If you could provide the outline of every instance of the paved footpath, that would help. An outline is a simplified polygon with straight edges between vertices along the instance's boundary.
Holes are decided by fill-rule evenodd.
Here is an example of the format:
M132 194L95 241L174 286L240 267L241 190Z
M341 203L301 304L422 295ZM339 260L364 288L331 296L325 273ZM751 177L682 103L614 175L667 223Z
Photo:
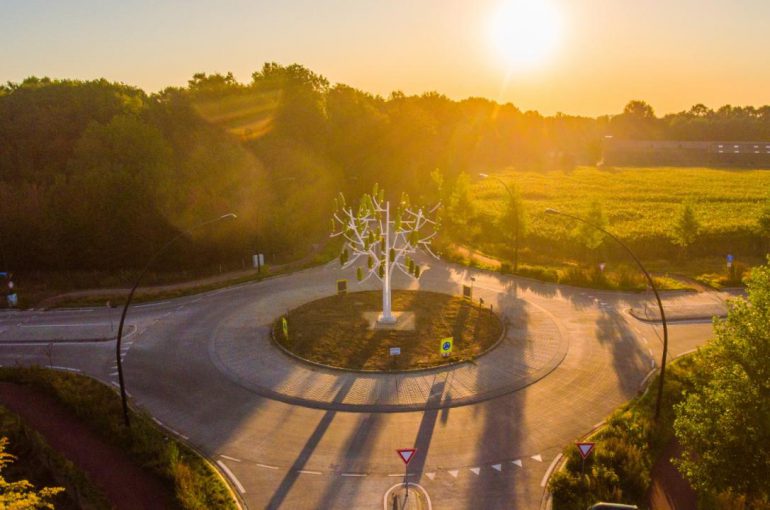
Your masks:
M422 485L436 508L539 508L547 474L562 449L606 417L614 408L635 395L661 355L660 325L635 319L627 311L651 303L652 295L603 292L548 284L469 269L439 261L425 261L429 266L419 283L397 280L396 288L418 288L456 294L474 276L474 296L494 305L509 325L504 342L476 362L411 374L363 375L313 367L288 356L269 343L269 324L289 308L333 293L337 277L355 282L355 274L327 265L268 280L131 308L128 319L131 329L123 348L127 386L133 403L149 411L161 423L208 454L230 479L249 508L382 508L384 493L405 474L395 449L414 446L419 451L409 467L409 480ZM101 328L108 339L114 325L114 310L91 310L0 314L0 363L35 363L77 369L116 385L114 342L71 342L92 336L94 328ZM670 355L675 356L704 343L711 334L711 323L700 320L670 325ZM666 301L688 302L686 297L667 295Z

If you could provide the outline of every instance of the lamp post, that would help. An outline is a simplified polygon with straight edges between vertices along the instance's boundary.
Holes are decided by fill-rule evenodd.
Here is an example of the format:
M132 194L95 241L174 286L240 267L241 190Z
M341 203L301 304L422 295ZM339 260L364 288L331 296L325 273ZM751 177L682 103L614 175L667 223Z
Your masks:
M516 274L518 267L519 236L519 224L520 218L517 217L515 222L514 229L514 259L513 261L514 265L513 269ZM501 179L497 177L491 176L485 173L479 173L479 176L484 179L490 178L495 180L499 182L505 189L508 194L512 204L515 199L512 191L506 183Z
M126 314L135 292L141 280L155 260L162 254L179 238L201 227L229 218L234 219L238 217L233 213L229 213L215 219L206 221L197 225L178 234L169 241L151 257L136 280L128 296L122 311L118 329L116 347L116 354L119 383L123 414L125 426L130 428L130 422L128 410L121 355L121 347L122 335Z
M663 350L661 364L661 368L655 412L655 421L657 422L659 417L661 404L665 373L667 355L668 339L667 323L662 302L657 289L651 276L630 248L614 235L602 228L582 218L550 208L545 210L545 213L564 216L584 223L598 230L615 241L626 250L633 259L644 274L648 282L654 293L660 312L663 329Z

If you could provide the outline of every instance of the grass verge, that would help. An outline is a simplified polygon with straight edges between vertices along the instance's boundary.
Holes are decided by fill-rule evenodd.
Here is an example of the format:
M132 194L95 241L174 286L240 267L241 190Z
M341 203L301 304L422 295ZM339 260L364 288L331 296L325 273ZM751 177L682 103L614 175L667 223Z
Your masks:
M36 487L55 486L63 487L64 491L54 496L51 501L57 510L75 510L83 508L94 510L108 510L112 507L105 495L89 478L85 473L51 447L41 435L26 425L20 417L4 407L0 405L0 427L1 435L9 439L8 452L18 458L4 470L3 475L10 480L26 479Z
M122 410L120 400L112 389L93 379L80 375L49 370L37 367L1 367L0 380L28 384L49 394L60 401L107 441L121 448L140 465L157 474L172 487L177 500L182 508L199 510L208 509L237 509L236 504L226 484L208 462L187 446L170 437L145 414L131 410L131 429L125 429L122 420Z
M396 290L392 294L393 312L408 311L414 313L414 328L410 330L372 329L364 314L368 312L376 316L382 308L382 293L378 291L358 292L324 298L302 305L288 313L289 339L283 335L280 318L274 326L274 338L285 348L301 358L324 365L350 369L387 371L426 368L475 358L493 346L502 333L502 323L493 311L457 297L433 292ZM443 358L439 351L441 339L452 336L454 342L452 354ZM400 347L400 355L390 356L390 347Z

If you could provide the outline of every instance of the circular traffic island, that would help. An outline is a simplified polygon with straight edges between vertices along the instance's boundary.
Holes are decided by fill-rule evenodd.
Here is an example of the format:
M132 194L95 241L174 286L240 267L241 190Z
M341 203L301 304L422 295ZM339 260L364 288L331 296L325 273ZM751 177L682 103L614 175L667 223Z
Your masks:
M430 368L474 359L494 347L501 338L503 327L499 318L491 309L474 304L457 297L434 292L397 290L392 292L392 310L398 321L393 325L381 325L376 322L382 308L382 293L378 291L359 292L333 296L310 302L292 310L285 316L288 335L284 333L283 316L273 325L273 338L288 353L306 361L334 368L371 371L400 371ZM447 356L442 354L442 346L450 336L452 340L451 353Z

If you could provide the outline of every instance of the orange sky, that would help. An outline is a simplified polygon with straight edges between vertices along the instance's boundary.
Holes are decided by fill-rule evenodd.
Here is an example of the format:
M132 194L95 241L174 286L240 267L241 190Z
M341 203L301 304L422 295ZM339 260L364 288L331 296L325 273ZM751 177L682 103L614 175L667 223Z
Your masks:
M87 79L101 77L137 85L152 93L168 85L182 85L196 72L232 72L243 82L266 61L303 64L326 78L385 96L397 88L409 94L435 90L457 99L475 95L513 103L522 109L590 115L620 112L629 99L645 99L661 114L686 109L699 102L715 108L724 104L757 106L770 103L770 37L767 30L770 2L763 0L644 0L547 0L559 20L559 37L552 50L533 66L508 65L490 39L490 23L505 0L459 0L383 1L359 0L258 2L244 0L155 2L148 0L47 2L38 0L6 0L0 20L0 81L19 81L30 75Z

